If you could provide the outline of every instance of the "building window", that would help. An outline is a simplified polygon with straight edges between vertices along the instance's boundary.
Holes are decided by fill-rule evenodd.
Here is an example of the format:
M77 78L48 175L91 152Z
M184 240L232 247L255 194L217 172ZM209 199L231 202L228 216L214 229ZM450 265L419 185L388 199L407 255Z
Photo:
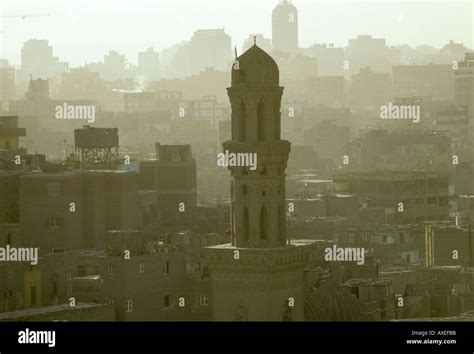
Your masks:
M268 238L268 221L267 212L265 206L263 206L260 213L260 238L263 240L267 240Z
M407 241L406 241L404 232L400 232L399 235L399 243L407 243Z
M144 263L140 263L139 266L139 274L143 274L145 271L145 267Z
M355 238L353 233L350 233L349 236L349 242L352 243L354 242Z
M52 291L53 295L58 295L58 291L59 289L58 284L58 280L57 278L52 280ZM56 277L59 275L55 274L54 277Z
M165 261L163 264L163 274L167 274L166 275L170 274L170 263L169 261Z
M207 247L208 245L207 238L203 237L202 239L201 237L201 247Z
M167 308L170 306L170 299L169 295L165 295L164 298L164 307Z
M244 207L243 218L243 238L244 242L249 242L250 238L249 225L249 215L247 207Z
M86 276L87 274L87 269L85 265L79 265L77 269L77 273L78 277Z
M428 204L431 205L437 204L437 197L429 197L428 200Z
M113 264L109 264L108 267L108 275L112 277L113 275L114 277L115 272L115 268Z
M448 197L444 196L440 197L439 198L439 206L444 206L448 205Z
M72 272L66 272L66 288L67 296L71 296L73 292L73 287L74 283L73 279Z
M49 183L48 182L47 187L48 196L50 196L54 197L59 196L60 192L59 183Z
M200 294L200 298L199 296L200 301L200 305L203 306L207 306L208 304L208 295L206 294Z
M132 312L133 310L133 301L131 300L127 300L126 303L126 312Z
M55 230L61 228L63 225L63 218L49 217L50 218L46 218L46 226L53 230Z
M37 291L36 286L32 286L31 288L30 286L30 300L31 306L35 306L37 303Z

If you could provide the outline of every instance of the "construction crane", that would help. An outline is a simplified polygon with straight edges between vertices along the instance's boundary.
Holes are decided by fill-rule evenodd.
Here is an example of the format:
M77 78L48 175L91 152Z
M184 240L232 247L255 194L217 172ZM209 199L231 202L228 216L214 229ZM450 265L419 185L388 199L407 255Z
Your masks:
M4 19L11 18L20 18L24 20L27 18L36 17L41 17L50 16L50 14L24 14L26 15L21 15L5 16L1 16L1 18L6 18Z

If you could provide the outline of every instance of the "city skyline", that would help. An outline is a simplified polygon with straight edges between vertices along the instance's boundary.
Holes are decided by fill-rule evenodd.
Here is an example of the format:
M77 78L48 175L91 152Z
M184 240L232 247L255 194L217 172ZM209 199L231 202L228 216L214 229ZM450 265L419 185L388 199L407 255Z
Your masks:
M230 1L223 4L212 1L206 1L209 6L183 1L176 2L164 1L154 2L160 6L147 7L151 2L143 0L137 2L119 1L111 8L107 1L92 3L88 1L79 3L73 1L65 5L52 1L7 1L1 5L0 35L2 39L0 46L1 57L8 59L11 64L19 66L21 45L29 39L47 39L53 47L55 56L75 67L82 66L86 63L100 61L109 50L115 50L124 55L130 63L137 64L137 53L151 47L160 52L177 44L189 40L197 29L223 29L232 38L232 49L235 45L239 53L249 34L262 33L265 38L271 38L271 12L276 2L267 0L252 4L247 1ZM389 1L378 4L365 1L342 2L312 1L293 1L298 10L299 34L299 46L304 48L317 43L332 43L337 47L346 47L349 40L361 35L371 35L377 38L385 38L388 46L408 45L413 48L424 45L440 48L451 40L473 48L472 24L473 7L470 1L452 2L419 2L413 3ZM8 16L20 16L27 14L50 15L23 19ZM218 16L206 16L211 5ZM130 21L127 27L123 25L130 17L141 19ZM102 25L107 17L107 26ZM92 5L95 12L91 16Z
M450 345L451 353L467 343L474 321L474 58L472 35L472 2L341 1L237 0L224 1L78 1L40 0L35 6L31 0L7 1L8 12L2 10L4 45L0 55L0 322L42 321L40 332L33 327L0 330L0 343L24 345L42 342L61 351L70 345L66 331L47 322L66 322L63 328L85 337L73 349L82 351L89 335L118 328L113 322L142 322L137 329L105 336L107 344L154 339L152 347L162 350L164 342L180 347L159 329L164 325L175 340L210 344L204 336L237 321L254 322L240 327L257 340L258 331L275 335L279 353L284 341L290 350L299 347L306 329L313 348L341 343L353 352L355 347L377 346L377 352L415 344ZM281 327L295 335L286 340L265 322L301 322ZM185 340L191 322L203 327ZM75 330L71 322L87 321L87 330ZM241 334L232 329L221 338L232 340ZM443 321L442 333L425 326ZM470 322L471 328L463 334L458 329ZM102 329L94 330L94 322L104 322ZM208 331L206 322L214 322L215 328ZM182 326L178 331L171 328L174 322ZM404 325L399 335L392 330Z

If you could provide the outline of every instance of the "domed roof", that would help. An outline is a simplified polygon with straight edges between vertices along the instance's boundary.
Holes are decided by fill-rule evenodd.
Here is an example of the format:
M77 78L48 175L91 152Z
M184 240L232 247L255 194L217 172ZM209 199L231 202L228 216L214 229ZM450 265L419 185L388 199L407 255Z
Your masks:
M312 293L305 291L304 300L304 308L305 320L310 321L374 321L375 319L372 315L370 309L362 302L349 293L348 291L331 279Z
M279 70L277 65L271 56L255 44L238 57L232 67L231 86L241 86L272 87L279 86Z

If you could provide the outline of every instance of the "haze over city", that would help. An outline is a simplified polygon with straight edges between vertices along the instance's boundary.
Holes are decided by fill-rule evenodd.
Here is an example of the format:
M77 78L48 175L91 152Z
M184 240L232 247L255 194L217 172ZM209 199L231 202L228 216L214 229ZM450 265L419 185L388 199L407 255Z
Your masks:
M162 50L190 38L197 28L223 28L232 38L232 45L239 49L249 33L262 33L266 37L271 37L271 22L268 16L274 5L273 0L237 0L215 1L163 0L112 0L108 1L82 0L61 1L3 0L0 6L1 16L12 16L24 14L49 14L49 17L29 18L25 20L6 18L0 18L0 54L17 66L20 61L20 44L31 38L48 39L55 49L55 55L74 66L98 60L111 49L121 52L133 63L137 62L136 53L149 47ZM366 34L386 38L389 46L407 44L413 47L424 45L440 47L450 40L463 43L469 47L474 47L473 36L473 5L470 1L318 1L303 0L298 2L299 15L300 47L306 47L315 43L333 43L337 46L346 46L349 39L361 34Z
M323 343L348 349L376 347L378 353L423 344L458 350L471 337L474 314L474 61L473 1L385 1L231 0L11 1L1 2L0 101L0 347L14 339L15 345L45 344L62 351L68 344L68 331L88 338L104 330L117 336L101 344L125 348L151 341L160 350L168 345L215 345L212 336L221 330L235 351L259 339L243 340L229 322L255 322L238 327L251 334L266 333L268 322L308 322L273 328L274 345L294 350L308 334L313 350ZM1 327L3 322L42 321L37 327ZM74 344L73 350L88 352L87 339ZM444 331L431 331L429 325L443 321ZM119 328L114 322L145 322ZM471 325L471 331L457 332L465 322ZM86 322L86 327L72 327L70 322ZM65 322L53 328L49 322ZM193 332L192 322L202 327Z

